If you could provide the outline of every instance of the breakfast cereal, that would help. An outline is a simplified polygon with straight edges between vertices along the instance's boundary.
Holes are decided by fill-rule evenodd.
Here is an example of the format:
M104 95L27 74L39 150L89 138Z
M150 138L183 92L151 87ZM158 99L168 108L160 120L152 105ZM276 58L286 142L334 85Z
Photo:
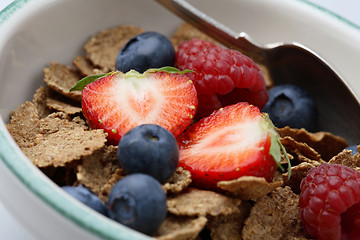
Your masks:
M190 172L186 170L181 167L178 167L172 177L171 176L163 186L164 191L167 193L178 193L180 192L189 186L191 182L191 176Z
M85 58L87 57L85 56L80 55L80 56L75 57L73 61L73 65L77 68L82 76L86 76L96 74L97 72L95 71L99 71L100 73L100 70L96 69L95 68L92 64L89 59Z
M279 187L269 194L262 197L256 200L255 204L251 209L249 217L245 220L241 238L245 240L258 239L306 239L301 226L301 221L299 215L299 204L298 206L299 196L293 193L289 187Z
M49 88L46 86L41 86L41 87L37 89L33 97L33 99L32 101L36 108L40 119L45 117L51 113L51 111L47 105L47 102L49 98Z
M268 183L264 178L260 177L245 176L229 181L220 181L217 185L222 189L242 200L247 200L256 199L265 195L269 193L276 188L283 185L283 181L281 180Z
M285 186L289 186L292 190L294 193L299 194L300 192L300 185L301 181L307 174L310 169L320 165L320 163L315 161L311 163L307 162L303 162L298 165L293 166L291 169L291 176L292 177L288 178L288 173L284 173L283 175L284 183Z
M35 146L35 142L36 136L39 132L40 122L37 110L35 106L32 102L26 102L18 107L14 112L11 113L10 120L9 124L7 125L7 129L21 149L24 149L30 147Z
M117 54L121 48L128 40L134 36L143 32L144 30L138 27L126 25L121 25L121 26L104 30L98 33L91 37L84 47L85 53L86 51L86 56L95 67L99 69L103 72L107 72L115 70L115 59Z
M161 240L171 240L175 239L182 240L187 240L198 239L199 234L203 229L206 225L207 221L207 218L202 216L198 217L174 216L170 214L165 220L155 235L156 239Z
M281 142L284 146L289 154L291 154L294 158L293 162L294 161L302 162L303 161L314 161L325 162L321 157L321 155L308 145L307 144L303 142L299 142L295 141L292 137L286 136L280 139Z
M342 164L360 170L360 155L351 156L351 152L343 150L348 145L344 139L327 132L310 133L303 129L277 128L281 142L287 150L291 165L291 177L285 172L277 171L273 181L269 184L264 178L254 177L243 177L230 181L222 181L217 184L223 192L218 192L196 189L191 184L191 173L179 166L171 178L162 185L167 195L168 216L154 235L158 240L185 239L204 239L199 236L204 233L209 238L217 240L230 239L312 239L303 231L299 214L299 203L300 183L310 169L326 162ZM102 130L91 129L86 123L81 112L81 91L69 91L83 76L111 71L115 69L114 65L117 52L131 37L144 31L142 28L131 26L120 26L102 31L91 37L86 43L84 48L86 56L75 56L72 67L51 61L43 70L45 86L41 86L35 93L33 100L20 105L11 115L7 127L16 142L29 159L58 185L82 185L88 188L106 202L112 187L117 181L126 175L117 158L117 147L106 143L107 134ZM183 24L174 34L171 40L176 48L182 42L195 37L215 41L196 30L188 24ZM282 162L286 171L287 161Z
M208 217L208 222L207 227L210 232L211 239L216 240L225 240L230 239L234 240L241 239L241 234L244 224L245 219L249 216L250 211L251 207L249 202L243 200L239 207L239 211L229 214L224 215L220 215L213 217Z
M307 144L320 154L322 159L327 161L331 159L335 155L347 147L347 143L345 139L341 137L328 132L322 132L324 131L319 132L311 133L303 129L292 129L289 127L285 127L280 129L276 129L281 137L288 136L292 138L298 142L303 142Z
M222 214L226 215L232 213L239 211L238 206L243 202L239 199L226 196L222 194L206 190L202 190L194 188L188 188L180 193L174 196L169 196L167 203L169 212L175 215L186 216L216 216Z
M109 146L105 145L105 146L98 150L94 152L90 155L83 158L82 164L77 166L76 173L77 181L81 184L88 187L92 191L99 196L102 193L104 185L109 182L116 170L120 169L119 162L117 156L117 148L111 145Z
M102 186L100 186L100 190L99 197L103 202L107 202L109 194L110 194L112 188L115 184L118 181L126 175L124 170L121 168L119 168L115 170L115 171L111 176L109 180ZM89 187L91 190L91 185Z
M329 162L329 163L336 164L341 164L355 169L360 167L360 155L358 154L352 155L350 150L344 150L337 155L332 158Z
M24 148L22 149L25 154L34 164L40 168L51 166L56 167L61 167L80 159L93 153L94 151L103 147L106 141L106 136L103 131L96 130L86 131L81 128L75 128L70 131L63 129L51 134L42 134L36 138L36 142L38 142L35 146L28 148ZM62 141L62 145L58 143Z
M216 43L216 40L204 34L187 23L185 23L178 28L172 36L171 39L171 41L176 50L182 42L188 41L194 38L198 38L203 40L210 41Z
M43 69L44 76L44 80L48 87L57 92L69 98L77 101L81 101L81 92L70 92L71 87L75 85L81 78L81 76L78 71L74 68L70 66L63 65L52 61L49 67Z

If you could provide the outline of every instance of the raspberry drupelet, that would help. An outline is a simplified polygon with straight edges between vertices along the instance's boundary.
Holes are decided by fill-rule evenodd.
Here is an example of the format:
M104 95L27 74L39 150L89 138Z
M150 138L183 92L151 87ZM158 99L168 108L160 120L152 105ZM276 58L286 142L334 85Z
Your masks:
M311 169L301 183L300 206L300 214L304 229L309 234L317 239L323 239L332 240L339 239L343 240L348 239L360 239L360 172L343 165L333 164L323 164L318 167Z
M198 96L199 103L197 115L197 119L203 117L210 115L213 111L225 106L234 104L238 102L248 102L262 109L268 99L268 94L266 88L264 77L256 63L250 58L235 50L224 48L211 42L195 39L183 43L177 48L175 65L181 70L188 69L195 71L191 73L187 73L188 77L193 80Z

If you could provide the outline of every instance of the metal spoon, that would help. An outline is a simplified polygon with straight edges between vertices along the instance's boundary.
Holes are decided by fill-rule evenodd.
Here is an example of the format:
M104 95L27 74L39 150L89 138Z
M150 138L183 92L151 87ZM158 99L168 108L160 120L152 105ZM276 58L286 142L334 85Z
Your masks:
M156 1L187 22L229 48L235 49L250 57L260 64L266 67L272 80L275 85L285 83L293 83L309 91L317 103L319 114L319 128L323 131L328 131L345 138L348 142L351 145L360 143L360 106L359 101L348 87L346 83L325 60L313 51L306 47L296 42L290 43L279 42L260 46L253 42L245 32L237 33L233 31L224 25L216 21L187 2L183 0L156 0Z

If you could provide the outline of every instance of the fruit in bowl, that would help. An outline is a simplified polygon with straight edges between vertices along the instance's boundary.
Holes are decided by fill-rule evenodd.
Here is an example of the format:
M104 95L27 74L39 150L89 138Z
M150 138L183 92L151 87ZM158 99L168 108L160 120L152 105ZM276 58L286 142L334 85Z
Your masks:
M79 55L74 62L76 68L64 66L60 63L53 63L45 67L45 87L38 88L32 102L28 102L12 114L9 131L13 133L20 129L18 123L23 127L24 132L17 132L21 138L14 137L18 142L23 151L40 169L45 174L60 186L82 184L92 189L104 203L109 196L111 187L119 180L128 175L123 170L117 158L116 145L107 144L107 136L119 132L112 127L106 135L100 130L93 129L84 121L105 122L102 118L87 119L82 117L79 93L68 91L72 86L86 74L88 69L80 66L91 66L90 72L98 75L107 74L109 66L93 65L89 57ZM222 219L230 225L236 221L231 218L240 219L241 226L233 226L245 239L252 230L253 223L261 220L255 213L262 208L261 203L268 201L275 205L283 206L290 203L277 200L277 196L285 195L296 202L297 197L296 188L300 184L286 172L276 171L273 181L252 176L238 176L234 179L218 179L217 186L220 190L216 192L199 189L194 185L189 185L191 181L190 171L178 168L172 178L168 179L162 186L166 193L168 205L168 215L154 236L161 238L161 236L183 234L182 230L191 228L192 238L203 230L207 234L216 236L221 228L218 222ZM295 139L294 129L278 129L280 136L280 141L288 151L293 158L294 172L296 167L304 170L304 165L308 168L324 161L322 151L314 136L301 130L301 136L306 135L306 139ZM144 236L120 227L121 225L92 213L79 205L74 205L77 213L90 213L98 220L93 228L95 233L106 224L106 229L114 229L127 234L125 238L132 234L139 238ZM326 147L332 142L336 143L335 154L340 151L344 144L343 139L327 133L322 133L321 143L326 140ZM59 141L67 142L60 151L57 146L49 151L35 152L36 148L43 149ZM295 217L293 226L299 226L292 230L291 234L304 234L299 224L299 219ZM279 237L288 231L285 227L276 226ZM65 88L54 84L58 79L62 85L69 80L75 80ZM196 111L196 105L192 104L181 111ZM77 214L76 219L81 222L86 221L83 214ZM110 231L106 233L102 231L100 236L105 238L114 233ZM259 203L249 207L250 199L257 199ZM25 116L31 117L28 125L22 122ZM74 203L65 196L58 192L65 202ZM19 139L33 139L34 143L23 142ZM69 152L70 158L63 158L62 152ZM212 199L213 201L204 204L200 199ZM80 151L68 151L71 147L79 147ZM52 163L45 159L56 159L56 165ZM259 193L251 190L253 189L264 189ZM175 227L178 222L182 223L180 229ZM280 165L286 169L286 165L283 160ZM289 216L297 210L295 205L291 212ZM30 131L23 126L31 127L34 132ZM99 33L92 41L101 37ZM223 111L227 112L228 108L224 106ZM66 77L59 78L64 72ZM195 124L189 130L197 128ZM197 204L204 205L200 209ZM277 215L278 219L285 216ZM194 136L191 131L187 133ZM161 94L155 96L161 98ZM111 52L116 55L117 51Z
M199 104L199 109L197 113L199 119L210 114L215 110L228 105L243 101L248 102L257 106L261 109L263 108L268 99L268 95L265 84L265 79L258 66L248 57L235 50L227 49L208 41L203 41L199 39L192 39L181 44L178 48L176 55L176 65L180 70L189 69L195 71L187 74L194 82L198 94Z
M142 73L151 68L157 68L165 66L173 66L175 61L175 50L172 44L169 39L165 36L157 32L145 32L131 38L126 44L122 47L117 56L115 65L118 70L124 73L133 70Z
M154 237L181 236L182 227L178 229L170 227L184 217L192 225L201 220L201 227L192 233L194 237L204 230L214 234L214 229L205 227L206 221L202 217L213 214L205 207L196 207L191 202L190 209L199 211L195 220L188 219L194 215L181 213L186 207L178 207L184 199L192 202L197 194L207 194L223 201L230 201L234 210L218 209L214 217L227 216L237 213L241 199L243 208L253 199L262 199L268 194L275 194L275 189L283 189L292 197L296 196L289 186L294 184L290 174L304 158L314 162L311 168L324 161L314 148L305 145L305 150L313 152L314 156L297 152L304 147L300 139L294 139L287 134L281 137L267 114L261 112L260 108L247 102L233 93L226 96L228 101L208 115L201 111L202 119L196 119L200 85L204 93L215 84L195 84L204 80L193 74L197 71L210 75L210 69L177 69L171 66L147 69L143 74L133 70L124 73L117 70L102 73L94 66L92 71L97 74L87 76L79 63L74 61L75 68L53 62L43 71L46 85L37 90L33 101L22 104L13 113L7 126L24 152L47 176L64 189L77 189L68 192L91 208L124 225ZM242 90L238 87L243 85L245 91L264 92L266 97L265 80L255 62L238 52L229 52L223 47L214 52L203 51L203 57L218 62L221 56L232 56L240 62L239 71L244 73L216 79L218 88L227 83L227 79L237 83L235 90L239 95ZM24 121L38 123L31 125L32 132L27 139L16 131ZM74 86L62 89L55 80L59 78L73 80ZM342 149L345 141L341 138L328 133L328 137ZM253 231L250 226L246 227L244 222L244 230L236 229L237 234L246 235L248 231ZM45 115L40 117L39 100L44 98L46 103L41 112ZM305 231L299 226L297 234L305 237ZM116 31L126 31L130 26L119 26ZM252 219L251 212L242 212L247 219ZM249 79L255 80L254 84L244 86ZM195 40L201 45L209 44L204 40ZM177 51L187 55L179 45ZM174 58L174 65L183 60ZM26 119L23 112L31 112ZM86 193L79 197L79 189ZM137 38L136 34L125 45ZM291 166L287 151L293 160ZM154 52L147 52L150 59ZM79 184L87 187L74 187ZM295 146L287 143L291 140ZM169 202L175 202L174 208ZM300 224L300 215L296 219ZM65 172L59 176L60 171Z

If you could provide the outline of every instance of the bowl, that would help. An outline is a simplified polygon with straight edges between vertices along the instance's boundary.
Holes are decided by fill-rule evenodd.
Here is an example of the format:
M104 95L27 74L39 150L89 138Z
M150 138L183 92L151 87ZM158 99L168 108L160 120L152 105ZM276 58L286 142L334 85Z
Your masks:
M83 52L82 46L91 35L103 29L129 23L150 30L157 31L170 36L181 23L179 19L153 1L145 0L100 0L16 0L0 13L0 112L1 116L0 127L0 198L2 203L24 228L36 239L149 239L149 237L114 222L84 206L67 195L28 160L13 140L5 126L9 119L9 113L26 100L31 100L35 90L42 84L42 70L51 60L70 65L75 56ZM355 61L360 55L360 28L334 14L306 1L246 0L223 0L220 5L218 0L195 0L190 2L211 16L237 31L247 32L253 39L260 43L268 43L281 41L290 42L298 42L312 49L329 62L344 79L350 93L360 100L360 69ZM346 125L346 116L342 116L337 119L329 119L329 121L338 121L339 125Z

